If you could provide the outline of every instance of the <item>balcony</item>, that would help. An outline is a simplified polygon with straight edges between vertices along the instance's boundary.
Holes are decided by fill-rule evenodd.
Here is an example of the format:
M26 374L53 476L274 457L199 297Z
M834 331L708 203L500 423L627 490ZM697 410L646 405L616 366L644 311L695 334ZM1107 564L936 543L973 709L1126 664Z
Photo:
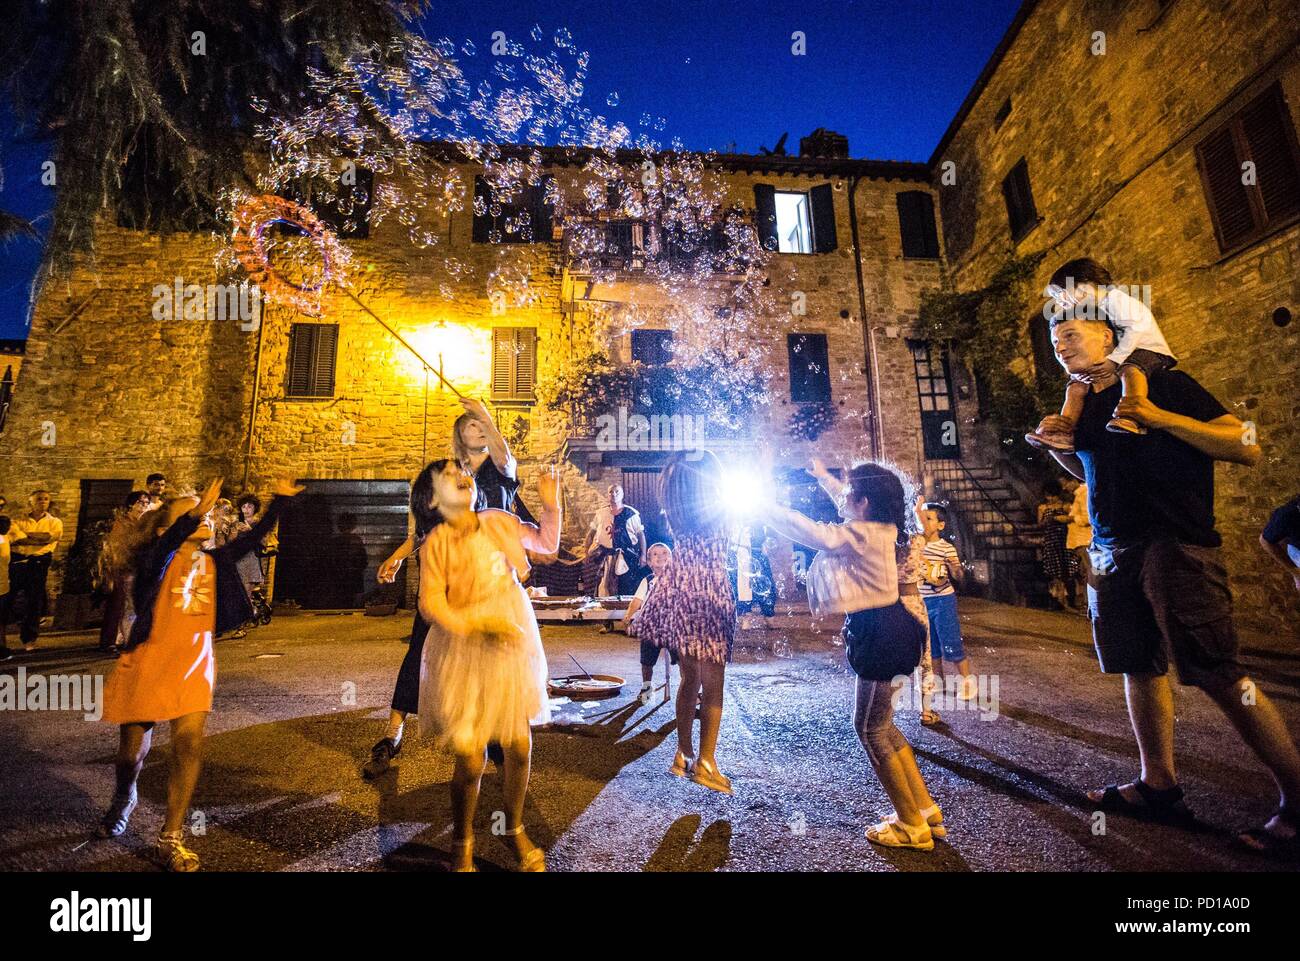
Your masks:
M562 248L565 267L573 273L583 275L645 275L665 277L676 275L741 275L756 261L760 252L752 220L743 220L738 217L728 222L711 224L700 229L688 229L650 219L572 220L564 226Z

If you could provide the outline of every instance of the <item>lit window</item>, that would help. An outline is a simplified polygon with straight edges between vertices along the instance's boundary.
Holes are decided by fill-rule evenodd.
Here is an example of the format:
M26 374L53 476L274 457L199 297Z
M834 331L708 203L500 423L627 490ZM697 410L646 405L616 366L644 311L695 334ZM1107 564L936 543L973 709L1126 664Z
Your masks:
M775 192L778 250L782 253L813 253L813 248L809 199L807 193Z

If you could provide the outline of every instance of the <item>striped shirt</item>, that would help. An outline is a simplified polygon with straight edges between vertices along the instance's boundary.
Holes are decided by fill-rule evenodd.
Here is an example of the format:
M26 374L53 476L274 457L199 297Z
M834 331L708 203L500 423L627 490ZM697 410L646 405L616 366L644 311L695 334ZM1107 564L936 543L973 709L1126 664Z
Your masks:
M954 594L955 590L945 563L950 559L959 563L959 556L954 544L940 537L926 543L922 553L930 577L935 578L949 577L949 581L941 587L935 587L922 577L919 586L921 596L941 596Z

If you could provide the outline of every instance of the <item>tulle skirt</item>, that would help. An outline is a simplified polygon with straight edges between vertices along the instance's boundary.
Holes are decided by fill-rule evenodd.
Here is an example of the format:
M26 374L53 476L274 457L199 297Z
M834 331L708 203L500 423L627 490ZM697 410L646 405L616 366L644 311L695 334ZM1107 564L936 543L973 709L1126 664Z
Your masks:
M520 636L509 643L484 636L451 634L436 622L431 625L424 646L421 669L418 717L422 734L457 753L470 754L482 751L490 741L509 746L527 740L530 724L543 724L551 719L546 691L547 663L534 613L522 587L515 585L502 597L496 597L458 612L469 618L490 615L507 618L520 628Z

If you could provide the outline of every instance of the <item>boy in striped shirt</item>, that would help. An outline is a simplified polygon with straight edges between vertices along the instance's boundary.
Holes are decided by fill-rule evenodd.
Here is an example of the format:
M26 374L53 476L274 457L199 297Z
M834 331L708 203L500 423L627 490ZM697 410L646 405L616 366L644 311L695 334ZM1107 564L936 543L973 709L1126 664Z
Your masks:
M962 642L954 583L960 583L964 576L958 552L952 543L940 536L948 524L944 506L926 502L918 512L926 542L923 552L924 564L923 574L919 587L929 618L931 655L935 670L943 690L943 660L955 666L961 678L957 693L958 700L969 700L976 695L976 686Z

